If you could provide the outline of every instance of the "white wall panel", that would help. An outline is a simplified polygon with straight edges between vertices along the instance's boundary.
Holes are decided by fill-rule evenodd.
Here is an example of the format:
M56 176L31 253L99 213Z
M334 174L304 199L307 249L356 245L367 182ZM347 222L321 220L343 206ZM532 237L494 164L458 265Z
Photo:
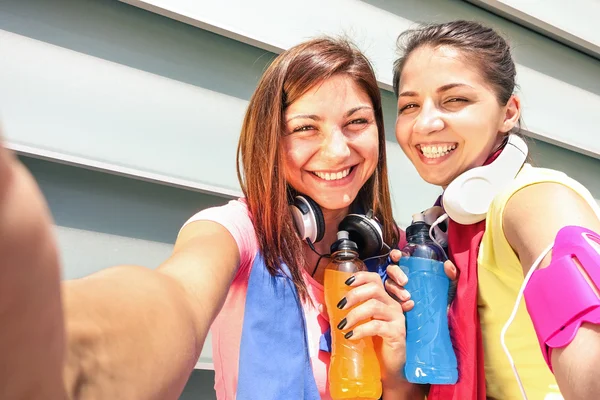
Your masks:
M9 142L57 154L87 159L127 170L138 170L142 173L155 174L186 181L200 189L234 196L240 193L235 171L235 152L241 123L247 102L241 99L35 40L6 31L0 31L3 59L0 65L0 110Z
M278 52L317 34L347 34L355 40L373 62L381 87L389 90L392 84L392 64L395 54L395 41L399 33L421 21L447 20L460 18L471 19L475 18L498 28L509 36L514 44L522 96L525 100L528 130L535 137L600 159L600 140L597 133L596 115L600 109L600 61L591 59L545 38L463 2L438 0L425 2L412 0L389 2L382 0L305 0L301 2L282 2L275 0L236 0L205 2L190 0L121 0L146 9L271 51ZM556 112L556 102L550 104L549 99L570 99L560 103L560 112ZM577 129L573 129L572 121L577 121ZM549 67L546 62L554 63Z
M241 194L235 171L235 153L241 122L247 101L83 54L1 30L0 39L7 58L0 67L0 101L7 139L18 150L65 161L145 177L159 176L164 181L209 192L236 196ZM422 183L393 139L388 143L389 163L392 179L421 187ZM409 213L400 211L419 209L426 193L420 190L420 195L404 199L397 193L395 208L403 224L408 223ZM427 192L438 192L436 188L430 187Z
M600 59L600 31L597 27L598 19L600 15L600 3L596 0L571 0L567 2L560 0L466 0L514 21L529 27Z

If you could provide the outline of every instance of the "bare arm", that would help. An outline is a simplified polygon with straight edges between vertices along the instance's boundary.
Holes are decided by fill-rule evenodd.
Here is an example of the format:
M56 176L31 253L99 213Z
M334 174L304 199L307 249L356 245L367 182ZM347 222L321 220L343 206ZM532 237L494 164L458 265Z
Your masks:
M504 231L509 242L518 255L525 274L536 259L549 244L553 242L556 235L561 228L567 225L582 226L600 233L600 221L591 208L578 194L563 185L552 183L541 183L524 188L515 194L507 205L504 216ZM555 377L565 399L591 399L600 397L600 376L597 371L600 364L600 326L585 323L579 330L574 340L566 348L557 349L552 352L552 363ZM557 295L565 294L565 301L568 301L568 289L562 290L557 281ZM540 267L546 267L551 259L549 254L543 261Z
M37 185L23 166L0 144L0 398L57 399L177 399L199 356L210 325L220 309L239 263L239 252L235 241L226 229L217 223L205 221L194 222L183 229L178 239L172 256L156 270L134 266L113 267L82 279L64 282L61 289L59 264L50 215Z
M0 143L0 399L66 399L61 375L64 349L64 333L60 294L60 275L59 264L51 229L51 224L47 208L32 178L26 170Z
M64 291L68 357L65 371L67 387L76 399L98 398L125 399L171 399L179 396L199 356L211 323L222 306L239 261L237 245L227 230L217 223L204 221L191 224L182 231L172 256L155 271L143 267L129 266L114 267L82 279L65 283Z

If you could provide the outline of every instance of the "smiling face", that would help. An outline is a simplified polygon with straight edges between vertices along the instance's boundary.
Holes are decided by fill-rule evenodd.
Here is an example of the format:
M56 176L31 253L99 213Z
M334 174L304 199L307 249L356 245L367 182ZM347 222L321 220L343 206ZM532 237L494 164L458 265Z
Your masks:
M398 114L396 125L396 137L402 148L413 164L422 178L429 183L445 187L460 174L474 167L482 165L493 151L501 142L506 133L517 124L520 112L520 104L518 98L513 95L506 105L499 105L495 91L485 81L477 67L467 62L464 56L457 50L451 47L441 47L433 48L425 46L415 50L409 57L402 71L399 83Z
M375 171L379 155L378 132L373 106L368 95L347 75L336 75L316 85L287 107L285 114L283 146L285 176L287 181L295 190L312 198L325 210L346 210L354 200L362 187Z

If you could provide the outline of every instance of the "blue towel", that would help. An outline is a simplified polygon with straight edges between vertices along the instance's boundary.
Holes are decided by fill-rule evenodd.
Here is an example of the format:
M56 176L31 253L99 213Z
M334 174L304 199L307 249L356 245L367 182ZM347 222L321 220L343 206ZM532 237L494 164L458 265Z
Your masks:
M266 268L263 256L257 254L249 278L240 348L237 394L236 400L279 400L283 399L306 400L319 400L320 397L312 369L308 347L306 321L301 303L287 266L283 265L283 273L272 276Z
M282 399L319 400L320 395L315 381L309 354L306 323L302 305L287 266L282 266L283 272L272 276L267 269L262 255L258 254L255 259L250 274L247 292L240 348L237 394L236 400L278 400ZM367 266L370 271L377 272L384 280L387 263L381 261L387 258L367 260ZM329 330L320 337L319 347L321 351L331 352L331 332Z

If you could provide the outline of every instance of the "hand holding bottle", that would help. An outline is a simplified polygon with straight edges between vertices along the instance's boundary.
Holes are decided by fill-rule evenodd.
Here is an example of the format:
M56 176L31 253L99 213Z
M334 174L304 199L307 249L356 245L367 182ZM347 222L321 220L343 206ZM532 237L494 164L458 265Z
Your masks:
M387 388L396 386L399 382L405 361L405 321L401 304L396 301L385 291L381 278L377 273L369 272L363 270L348 274L341 282L341 286L345 287L342 295L332 296L327 305L332 331L332 339L338 343L348 342L356 344L367 338L373 342L381 374L381 381L384 392L391 393ZM333 376L330 370L330 391ZM334 363L332 358L332 367Z
M399 259L400 268L408 278L402 289L412 291L412 310L406 314L407 334L405 376L409 382L425 384L455 384L458 378L457 362L448 327L447 308L452 286L444 268L444 262L447 258L444 250L431 236L431 227L419 215L406 230L408 242L401 251L409 256ZM400 295L406 299L407 294L400 291Z
M404 287L408 281L408 278L398 265L402 257L407 257L408 255L402 253L401 250L395 249L390 252L390 258L393 263L388 266L386 270L387 274L390 279L386 280L385 284L385 288L389 294L393 296L397 301L401 303L403 311L410 311L414 306L414 301L411 300L409 292ZM455 286L458 279L458 271L454 264L449 260L444 261L444 270L446 274Z

